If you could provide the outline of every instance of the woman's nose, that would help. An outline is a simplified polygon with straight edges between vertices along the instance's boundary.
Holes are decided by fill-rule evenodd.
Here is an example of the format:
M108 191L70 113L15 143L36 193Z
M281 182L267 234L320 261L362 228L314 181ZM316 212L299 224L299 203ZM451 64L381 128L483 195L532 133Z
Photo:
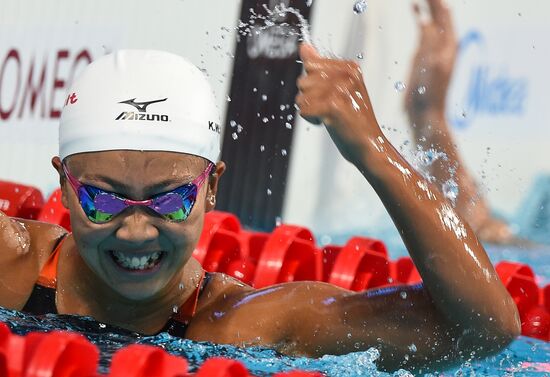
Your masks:
M158 228L155 224L157 220L153 217L154 215L149 214L146 209L135 206L135 207L126 209L121 215L122 217L120 225L116 232L117 238L130 243L139 244L146 243L157 238L159 234Z

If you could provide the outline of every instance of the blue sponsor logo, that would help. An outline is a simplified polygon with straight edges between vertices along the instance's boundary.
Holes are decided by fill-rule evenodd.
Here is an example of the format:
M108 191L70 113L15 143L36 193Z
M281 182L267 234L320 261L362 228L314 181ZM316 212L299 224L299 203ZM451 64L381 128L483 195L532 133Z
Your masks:
M469 71L469 82L462 101L463 112L450 114L449 118L453 126L460 128L467 128L478 115L497 116L521 116L525 111L528 94L528 80L524 78L513 77L507 73L506 67L496 67L486 63L474 63ZM488 49L480 32L474 30L469 32L459 43L459 61L467 52L478 54Z

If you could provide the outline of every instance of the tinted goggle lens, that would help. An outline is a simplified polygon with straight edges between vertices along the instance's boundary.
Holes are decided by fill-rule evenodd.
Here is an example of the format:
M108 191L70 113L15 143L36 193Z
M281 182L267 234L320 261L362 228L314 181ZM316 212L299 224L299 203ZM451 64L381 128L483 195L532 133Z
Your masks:
M188 184L174 191L163 194L153 198L153 202L149 207L170 221L178 222L183 221L189 216L197 197L197 186L193 184Z
M88 219L95 223L106 223L129 206L124 199L116 195L91 186L81 186L78 192L80 203ZM160 194L152 199L151 204L146 205L169 221L178 222L184 221L189 215L197 198L197 186L193 184L188 184L168 193Z

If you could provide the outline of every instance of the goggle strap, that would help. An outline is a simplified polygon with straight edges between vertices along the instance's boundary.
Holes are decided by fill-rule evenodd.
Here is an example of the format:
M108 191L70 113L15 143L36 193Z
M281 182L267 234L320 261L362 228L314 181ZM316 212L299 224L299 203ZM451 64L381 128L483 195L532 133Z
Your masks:
M210 162L206 169L204 170L202 174L195 179L192 183L196 185L198 190L203 185L206 179L206 178L210 173L214 165L214 164Z

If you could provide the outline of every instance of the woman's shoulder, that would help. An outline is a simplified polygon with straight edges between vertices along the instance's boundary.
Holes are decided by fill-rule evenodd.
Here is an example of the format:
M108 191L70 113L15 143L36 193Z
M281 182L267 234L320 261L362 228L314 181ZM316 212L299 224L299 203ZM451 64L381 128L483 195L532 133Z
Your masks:
M232 298L254 290L253 288L236 279L228 275L221 273L206 272L207 276L207 283L204 287L199 300L197 310L199 312L203 309L209 309L223 302L227 302Z
M5 288L0 291L0 306L12 309L21 309L25 304L32 290L42 268L60 241L68 232L59 226L52 224L3 216L0 237L3 241L0 245L0 282Z
M37 272L39 271L59 244L61 240L70 234L68 231L59 225L36 221L30 220L24 220L22 221L30 236L30 245L31 249L30 252L33 253L38 263L39 268Z

